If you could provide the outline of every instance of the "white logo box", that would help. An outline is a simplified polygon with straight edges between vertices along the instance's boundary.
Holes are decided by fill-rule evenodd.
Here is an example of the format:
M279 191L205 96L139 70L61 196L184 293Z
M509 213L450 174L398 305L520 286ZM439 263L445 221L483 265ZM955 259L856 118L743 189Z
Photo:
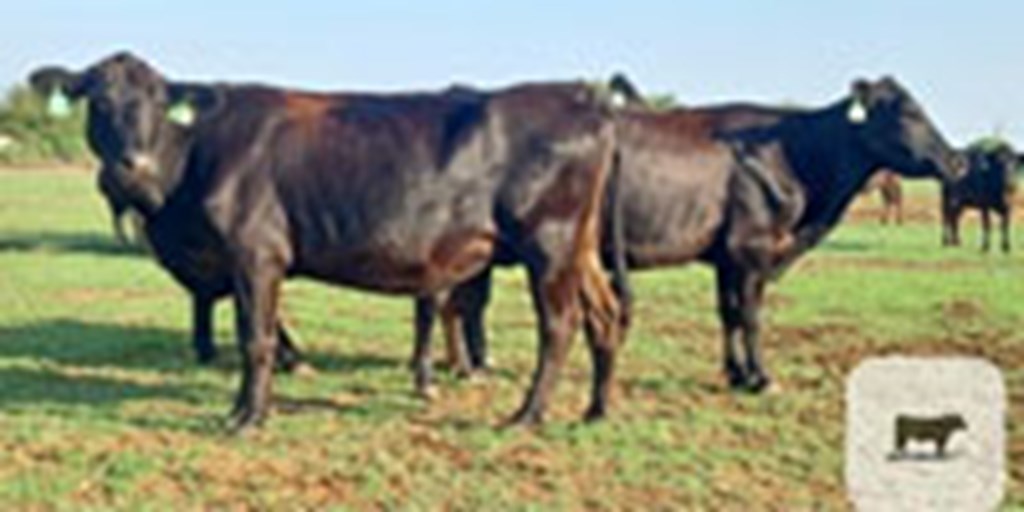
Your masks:
M858 511L984 511L996 509L1003 498L1005 482L1005 432L1006 396L1003 376L997 367L985 360L976 358L904 357L886 357L866 359L848 376L846 388L846 411L845 476L848 495ZM938 456L935 442L928 440L954 423L937 419L945 415L959 415L966 425L966 430L955 428L948 438L944 456ZM903 451L897 450L897 416L905 416L902 431L912 434Z

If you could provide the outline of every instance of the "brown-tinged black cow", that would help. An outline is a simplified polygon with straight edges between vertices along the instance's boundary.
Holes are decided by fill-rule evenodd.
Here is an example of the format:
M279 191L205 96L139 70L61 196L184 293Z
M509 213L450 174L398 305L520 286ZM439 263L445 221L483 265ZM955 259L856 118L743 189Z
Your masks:
M435 94L317 94L257 86L204 86L171 82L137 57L122 52L77 73L50 67L33 73L32 83L45 91L55 87L89 102L88 139L104 158L103 175L145 218L147 234L161 263L180 280L224 281L235 303L244 373L230 421L237 430L259 424L268 414L278 329L277 311L281 281L294 275L384 293L430 296L465 282L495 261L519 261L527 266L539 327L538 365L524 403L512 418L513 423L539 422L567 354L571 337L581 320L588 329L594 366L593 394L586 418L600 418L605 412L618 342L618 304L599 261L599 207L612 156L614 134L606 109L584 84L561 83L524 85L487 93L456 90Z
M176 270L168 269L180 284L189 292L192 303L192 343L195 356L200 364L209 364L216 360L218 352L214 339L214 307L217 301L230 295L232 288L229 276L223 273L209 272L202 270L208 264L203 260L178 261L172 254L163 259L157 255L158 262L175 260ZM144 221L138 212L133 211L131 197L117 179L117 174L107 168L119 165L121 146L105 142L97 127L97 133L88 137L89 144L101 165L97 185L110 210L114 231L120 243L129 244L128 236L123 226L125 217L131 217L135 228L135 234L140 236L140 241L150 253L161 248L151 246L145 234ZM277 326L279 341L275 365L282 370L290 372L306 365L302 354L288 331L280 321ZM167 168L182 165L176 148L177 140L168 139L156 153L156 167ZM53 75L44 73L37 75L34 85L42 94L52 94L57 84L53 83ZM157 180L161 194L168 194L179 184L171 180ZM179 267L195 264L196 269L183 269ZM94 108L103 108L97 104ZM90 125L90 134L94 128Z
M941 196L943 227L943 246L960 246L959 224L960 218L965 209L971 208L979 210L981 216L982 232L982 251L989 251L991 226L990 210L999 215L1003 252L1009 252L1011 248L1010 237L1013 201L1016 185L1015 174L1017 169L1021 164L1021 158L1009 147L1004 145L993 149L972 148L965 151L969 169L965 177L957 180L944 181Z
M745 104L675 109L659 113L631 107L618 112L616 123L617 150L621 175L617 182L628 267L635 269L659 268L701 261L716 268L719 313L724 332L724 371L732 388L758 392L770 383L760 358L758 316L766 283L779 275L800 256L818 244L834 228L853 199L877 169L888 168L904 176L953 178L964 172L963 158L951 148L910 93L892 77L875 81L856 81L848 96L820 109L784 109ZM627 312L629 297L622 297ZM472 346L477 340L469 338L465 341Z

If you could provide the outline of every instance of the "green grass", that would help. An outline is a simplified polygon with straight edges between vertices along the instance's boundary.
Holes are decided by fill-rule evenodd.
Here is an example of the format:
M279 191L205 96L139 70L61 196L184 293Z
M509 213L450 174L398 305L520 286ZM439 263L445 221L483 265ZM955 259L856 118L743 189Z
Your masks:
M194 366L187 336L189 309L185 294L148 258L122 250L113 242L105 210L87 173L0 172L0 503L3 509L76 510L173 510L206 508L473 509L606 509L643 508L741 510L843 509L843 384L846 374L864 357L898 352L982 355L1003 367L1011 396L1007 508L1024 506L1024 337L1024 258L976 251L976 222L965 222L965 248L940 250L934 214L934 186L911 187L911 223L899 228L881 228L863 217L874 203L867 200L844 227L770 289L763 333L766 356L780 390L757 398L726 393L718 374L720 346L710 271L699 266L636 275L637 323L622 356L617 399L610 422L582 427L577 420L585 404L589 367L582 345L576 346L545 427L530 431L499 431L493 427L518 404L534 364L535 330L520 271L499 271L489 325L498 372L482 382L461 382L442 375L441 396L429 406L414 398L405 364L410 348L411 301L352 292L301 281L286 285L285 318L320 373L306 377L277 376L277 413L262 431L241 439L225 437L221 422L237 382L230 307L218 309L218 339L227 357L214 369Z

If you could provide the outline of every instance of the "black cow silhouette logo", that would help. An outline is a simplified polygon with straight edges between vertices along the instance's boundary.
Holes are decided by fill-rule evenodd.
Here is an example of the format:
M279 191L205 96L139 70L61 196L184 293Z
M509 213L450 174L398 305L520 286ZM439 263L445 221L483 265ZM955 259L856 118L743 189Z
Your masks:
M896 455L901 456L907 455L906 449L908 442L912 440L922 442L934 441L936 458L944 458L946 451L946 447L950 438L955 432L968 429L968 424L960 414L946 414L935 417L927 417L913 416L900 414L895 417L895 445Z

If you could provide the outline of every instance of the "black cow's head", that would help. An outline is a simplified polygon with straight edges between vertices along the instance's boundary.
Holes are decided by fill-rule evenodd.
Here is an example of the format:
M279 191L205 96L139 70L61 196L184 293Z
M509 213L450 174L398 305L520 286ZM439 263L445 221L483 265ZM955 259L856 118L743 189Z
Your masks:
M953 180L967 172L967 167L963 157L950 146L931 122L917 101L894 79L887 77L875 82L860 80L854 82L850 99L846 103L848 121L878 166L891 168L901 174L918 177L930 176Z
M144 213L158 209L164 201L169 185L177 180L177 171L166 156L170 145L182 143L194 123L216 106L219 100L219 93L214 88L168 82L146 62L128 53L118 53L80 72L74 72L58 67L46 67L31 74L30 81L35 90L47 95L63 95L73 100L84 99L88 106L87 129L88 144L102 163L99 179L100 188L115 214L129 207L137 208Z
M1020 162L1019 156L1010 146L1003 144L987 152L983 152L984 164L983 172L988 172L991 176L992 183L997 184L1001 193L1013 193L1016 181L1016 175Z

